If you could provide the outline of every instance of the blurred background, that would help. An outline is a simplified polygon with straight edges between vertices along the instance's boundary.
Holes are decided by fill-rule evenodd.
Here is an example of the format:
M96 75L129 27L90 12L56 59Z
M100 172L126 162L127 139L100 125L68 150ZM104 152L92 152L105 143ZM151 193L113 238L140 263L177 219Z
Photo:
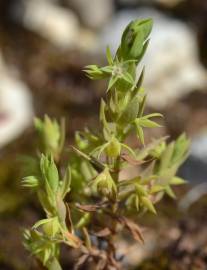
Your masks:
M74 131L85 126L97 127L99 100L104 93L106 82L91 82L82 71L85 65L92 64L105 65L105 48L107 44L115 52L122 32L127 23L133 19L151 17L155 20L148 51L141 64L146 66L146 73L144 85L148 93L147 111L162 112L165 117L162 124L165 127L145 132L148 139L168 134L172 140L185 131L192 141L189 157L178 173L190 182L187 186L178 190L178 198L177 202L167 199L159 207L159 218L147 217L143 225L152 226L152 230L147 229L146 243L144 248L120 240L120 251L125 250L130 251L126 259L126 269L135 269L139 263L141 269L207 269L207 234L206 230L207 220L206 213L207 205L207 56L207 0L0 0L0 270L41 269L33 264L21 244L21 231L23 227L31 226L41 215L35 196L22 188L20 182L22 173L20 160L22 156L35 153L36 139L33 127L33 115L41 117L45 114L56 118L65 117L67 125L67 143L72 143ZM64 250L63 255L64 269L70 269L72 260Z

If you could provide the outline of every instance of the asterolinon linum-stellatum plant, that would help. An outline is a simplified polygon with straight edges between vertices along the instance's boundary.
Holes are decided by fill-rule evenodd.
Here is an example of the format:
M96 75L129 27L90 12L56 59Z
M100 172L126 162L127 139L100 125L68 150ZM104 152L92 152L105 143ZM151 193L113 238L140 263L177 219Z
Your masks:
M93 132L86 128L82 131L77 131L75 135L75 146L65 146L65 137L64 120L59 123L46 116L43 120L35 119L34 123L39 136L40 146L37 157L30 160L28 176L23 179L23 185L34 190L45 213L45 218L36 222L31 229L24 230L24 245L47 270L62 270L59 258L61 244L65 244L74 249L78 249L80 255L75 265L75 270L85 266L89 269L122 269L122 260L117 256L116 241L124 232L128 232L135 241L144 242L144 237L133 217L143 216L146 211L156 214L155 204L166 194L172 197L176 197L171 186L183 184L184 180L175 176L180 165L187 157L189 142L185 135L181 135L177 140L168 144L165 137L153 141L149 144L145 145L144 129L159 127L155 119L163 116L158 113L144 114L146 95L142 85L144 70L137 76L137 67L146 51L152 26L152 19L132 21L123 32L120 45L113 56L108 46L106 50L107 65L103 67L91 65L85 67L86 74L91 80L108 79L108 86L104 98L100 103L100 130ZM138 167L137 176L120 179L120 173L130 166ZM132 133L136 134L140 146L136 150L126 143L126 139Z

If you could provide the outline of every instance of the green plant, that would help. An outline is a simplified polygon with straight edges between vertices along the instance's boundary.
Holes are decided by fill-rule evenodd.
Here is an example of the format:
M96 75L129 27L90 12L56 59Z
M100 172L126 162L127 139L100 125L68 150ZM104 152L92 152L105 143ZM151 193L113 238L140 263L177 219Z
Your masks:
M61 269L59 261L60 244L63 243L80 251L80 257L76 265L76 269L85 264L90 264L91 270L95 264L97 269L120 269L121 265L116 259L115 236L121 234L123 230L127 230L135 240L144 241L138 225L134 222L132 217L147 212L156 213L155 205L165 193L174 198L175 196L171 186L183 184L184 180L175 176L177 170L187 155L189 142L185 135L181 135L175 142L167 143L165 138L158 139L145 146L144 135L144 128L160 127L153 119L163 116L158 113L144 114L146 95L143 88L141 87L144 75L144 69L138 79L136 75L136 69L146 50L149 40L148 38L152 28L152 19L132 21L126 28L122 35L121 43L114 57L108 47L106 51L108 65L104 67L93 65L88 66L84 69L88 77L95 80L100 79L109 79L105 100L101 99L100 110L100 128L96 133L86 129L75 133L75 146L71 146L68 161L69 165L65 166L64 141L65 136L64 123L60 124L46 116L43 120L35 119L35 126L39 133L41 150L42 154L38 154L37 158L30 161L30 176L23 179L23 185L36 191L40 203L46 214L46 218L38 221L31 229L24 232L24 245L47 269ZM130 177L126 179L120 179L120 173L131 165L139 168L136 177ZM130 133L135 133L141 145L136 149L132 148L125 142ZM106 244L101 246L101 242Z

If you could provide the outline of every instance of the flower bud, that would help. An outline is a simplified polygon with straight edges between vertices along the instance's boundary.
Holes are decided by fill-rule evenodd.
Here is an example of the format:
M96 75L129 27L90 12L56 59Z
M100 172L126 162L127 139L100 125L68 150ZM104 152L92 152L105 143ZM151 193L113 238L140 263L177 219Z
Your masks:
M114 137L113 136L109 143L107 147L106 148L106 153L108 157L112 157L115 158L119 156L121 151L121 145L119 141Z
M35 188L38 187L39 183L39 180L34 176L29 176L24 178L23 177L22 185L25 187Z
M109 172L108 168L105 168L103 172L98 175L95 179L93 183L93 185L97 191L99 193L103 195L104 196L112 198L116 197L116 195L117 189L113 179L112 178Z
M42 225L43 230L47 236L52 237L53 237L58 233L60 229L60 225L58 220L59 219L55 218L53 219L52 219L46 223Z
M57 191L59 183L59 178L58 171L53 159L52 160L52 156L50 159L49 166L47 171L47 175L48 181L50 185L52 190L55 192Z
M60 142L61 134L61 129L59 125L56 120L52 121L46 114L43 121L37 118L35 120L35 126L38 131L40 135L41 140L41 144L43 148L42 150L46 153L51 153L54 155L56 155L59 151Z
M144 44L146 41L151 31L152 27L152 21L151 19L147 19L145 20L136 20L131 22L127 27L124 32L122 36L121 47L121 52L125 59L132 59L141 60L139 59L143 52L144 48Z
M59 177L57 168L53 159L51 155L49 158L43 155L42 156L40 161L41 173L42 171L43 179L47 182L44 184L49 184L50 187L53 192L56 193L58 188L59 182Z
M136 193L140 196L147 196L147 192L144 186L137 184L136 183L135 190L136 188Z
M150 155L155 158L160 158L160 157L166 148L166 143L164 142L162 142L149 152Z

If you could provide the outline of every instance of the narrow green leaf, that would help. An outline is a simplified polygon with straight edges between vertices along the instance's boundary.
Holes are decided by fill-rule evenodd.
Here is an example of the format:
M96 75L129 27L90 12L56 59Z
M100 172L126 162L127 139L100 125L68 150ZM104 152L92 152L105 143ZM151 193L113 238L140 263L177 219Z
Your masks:
M64 178L62 182L61 189L61 196L63 200L64 198L69 191L70 191L71 179L71 171L69 165L68 166L65 173Z
M167 147L165 151L163 153L161 157L161 159L159 169L161 171L169 167L171 162L172 157L174 149L174 147L175 143L173 142L171 142Z
M171 188L172 187L169 186L165 187L165 191L168 196L174 199L176 199L176 195L175 194Z
M183 179L179 177L175 176L170 180L170 185L180 185L188 183Z
M107 87L107 92L113 87L116 82L117 82L118 78L117 76L112 76L109 81L108 88Z
M108 124L106 118L105 112L106 104L104 100L102 98L101 100L100 109L99 118L103 125L105 129L109 132L110 132Z
M46 176L49 184L54 193L56 193L57 190L59 185L59 175L58 170L54 161L52 157L52 154L49 159L49 165L46 172Z
M65 142L65 135L66 131L65 124L65 118L63 118L61 119L60 128L60 133L59 148L59 152L61 152L64 146Z
M133 154L131 155L134 156L136 159L136 154L135 153L128 145L121 143L121 146L125 148L129 151L129 153Z
M144 78L145 68L143 68L138 80L136 86L135 91L134 89L133 94L134 96L138 94L139 91L141 86L142 86L143 80Z
M142 196L141 199L141 201L143 205L144 206L151 212L154 214L156 214L156 212L155 208L153 204L149 198L145 196Z
M161 191L165 190L165 187L160 185L157 185L153 186L150 190L150 192L151 194L160 192Z
M164 116L160 113L151 113L153 114L149 114L142 117L142 118L146 118L146 119L154 117L162 117Z
M113 65L113 58L111 53L110 48L108 45L106 49L106 54L109 65Z
M127 82L133 86L134 84L134 80L130 73L127 72L123 74L122 78Z
M153 128L157 127L161 127L161 125L159 125L159 124L155 122L145 118L146 119L140 118L139 120L139 124L143 127Z
M139 122L135 121L136 134L137 136L140 140L143 145L144 145L144 133L142 128L139 124Z
M102 67L100 70L105 73L111 74L113 70L113 66L104 66L106 67Z
M144 43L142 51L137 60L139 61L137 62L140 62L145 54L145 53L147 49L149 44L149 40L148 40Z
M145 106L146 100L146 94L143 98L143 99L140 106L138 115L140 118L143 114Z

